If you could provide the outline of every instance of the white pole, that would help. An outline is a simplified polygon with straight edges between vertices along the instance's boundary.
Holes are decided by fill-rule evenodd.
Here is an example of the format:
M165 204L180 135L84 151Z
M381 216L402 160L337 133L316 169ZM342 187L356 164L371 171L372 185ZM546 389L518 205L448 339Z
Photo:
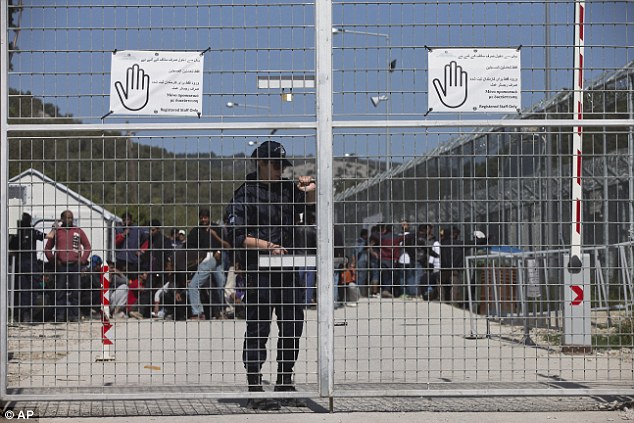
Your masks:
M582 241L582 136L583 126L577 124L573 127L572 142L572 207L571 248L569 256L564 256L564 264L568 269L564 276L564 334L563 351L575 353L591 353L591 325L590 255L581 253ZM585 1L576 1L575 6L574 50L573 113L573 119L578 122L583 121L583 78Z
M581 258L582 232L582 136L583 126L578 125L573 127L572 146L572 213L570 268L575 271L580 271L582 264ZM575 1L575 8L574 44L573 101L573 120L578 121L583 121L583 69L584 47L584 29L585 1Z

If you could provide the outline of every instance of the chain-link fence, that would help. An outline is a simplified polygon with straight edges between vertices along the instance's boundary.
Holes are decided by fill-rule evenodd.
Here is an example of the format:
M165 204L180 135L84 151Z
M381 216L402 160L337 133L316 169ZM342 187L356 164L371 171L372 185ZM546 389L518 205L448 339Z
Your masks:
M85 400L246 398L287 397L558 395L632 394L633 301L632 252L634 141L633 3L624 1L562 2L394 2L164 2L160 4L35 2L12 0L2 6L2 134L1 287L2 398L15 400L72 399L79 393ZM567 262L576 230L589 263L583 283L567 284ZM579 320L591 322L590 333L569 333L567 306L591 304ZM172 96L148 90L136 104L131 96L147 80L151 87L160 86ZM573 80L581 39L584 49L581 76ZM274 392L288 377L299 392ZM569 335L590 336L590 344L566 343ZM458 87L469 111L449 92ZM576 134L584 133L579 153L573 150ZM277 170L294 183L277 183ZM581 200L574 193L575 182L582 186ZM249 385L265 387L245 394Z

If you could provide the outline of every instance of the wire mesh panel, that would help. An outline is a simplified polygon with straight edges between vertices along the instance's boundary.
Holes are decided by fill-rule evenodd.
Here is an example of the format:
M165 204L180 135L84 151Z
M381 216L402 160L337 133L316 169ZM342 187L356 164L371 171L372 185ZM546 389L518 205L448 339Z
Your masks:
M632 26L633 5L625 1L589 1L579 16L580 2L509 2L220 1L69 3L12 1L3 7L3 80L2 141L3 197L2 295L2 397L71 399L78 389L89 399L201 398L246 397L253 408L277 408L277 400L309 396L408 395L559 395L632 393L632 236L634 180ZM569 283L572 237L577 230L582 236L583 282ZM160 108L158 91L144 90L144 82L169 89L168 107ZM469 111L450 101L449 91L477 100ZM433 74L440 54L449 58L441 74ZM574 65L582 37L585 49L582 65ZM144 61L113 69L139 53ZM572 312L589 304L589 311L571 320ZM159 78L150 71L149 62L165 71ZM578 330L574 322L591 323L591 330ZM584 139L578 153L572 149L581 133ZM573 190L583 186L579 202Z
M10 180L11 186L22 188L29 203L13 206L34 217L32 226L25 221L25 214L17 228L16 239L29 231L44 239L32 247L18 246L10 251L17 254L11 289L16 301L9 311L11 325L9 329L9 386L25 388L159 385L164 386L213 386L215 391L247 386L241 357L245 326L246 269L240 268L235 257L243 251L227 243L227 206L235 191L256 167L250 153L267 137L244 133L236 136L215 134L188 136L188 144L194 151L214 145L243 150L243 155L228 158L195 152L178 154L170 153L165 148L131 145L131 141L108 136L81 139L89 145L90 164L82 166L79 157L71 160L52 157L42 173L29 167ZM59 217L68 210L73 212L72 228L81 228L90 242L90 260L78 269L79 286L59 285L59 261L42 255L52 233L55 251L68 224ZM312 308L306 311L306 328L295 375L297 382L315 384L316 311ZM314 135L283 136L286 145L299 151L314 147ZM265 380L275 383L276 330L265 351L274 359L263 368ZM102 286L105 265L109 265L109 320L105 322ZM297 152L292 158L298 169L314 169L314 159ZM147 135L144 141L165 146L175 142L179 137L155 137ZM68 177L55 170L60 161L78 166ZM118 159L109 155L118 144L133 157ZM27 271L20 255L40 255ZM213 265L203 281L201 265L213 255ZM107 349L113 360L103 360L104 335L114 344ZM54 146L73 141L48 137L39 141ZM222 240L205 245L203 235L211 231ZM32 145L35 140L10 137L10 142ZM118 195L124 199L134 195L134 201L110 202ZM195 293L191 282L199 277L200 291ZM302 310L306 305L299 295L296 305ZM101 149L100 160L94 160L94 154ZM26 164L22 159L12 163L19 166ZM67 313L59 312L68 303Z
M575 39L575 2L551 3L515 2L339 2L333 5L333 101L335 112L334 159L335 222L345 241L347 262L336 274L340 307L335 309L335 388L340 395L373 388L382 395L424 390L431 395L434 391L496 389L507 392L515 387L545 395L554 382L583 381L584 386L598 387L605 381L626 387L631 384L630 366L629 325L630 268L616 251L631 251L631 206L627 203L632 187L632 134L628 122L632 115L632 74L631 49L623 40L631 37L631 26L621 18L634 12L630 4L614 2L585 4L582 34ZM521 56L521 106L512 113L473 114L470 110L441 111L432 108L432 98L441 94L431 73L433 52L449 53L456 48L467 49L456 61L465 68L487 49L511 48ZM573 127L556 123L581 111L573 100L574 47L585 42L583 61L583 116L597 124L583 128L583 160L573 152ZM582 231L584 252L590 256L587 288L565 284L572 231ZM566 307L578 307L591 300L591 342L580 348L565 339L571 332ZM494 96L511 88L501 66L496 74L468 76L469 84L482 80L494 81L487 93ZM583 185L583 202L573 202L572 186L578 179ZM624 119L623 126L601 126L604 121ZM577 159L582 168L581 177L572 178Z
M312 121L315 115L314 5L289 2L246 4L188 2L142 5L127 3L69 5L64 2L8 2L9 67L7 77L9 107L4 116L14 127L6 134L9 205L8 227L12 245L2 246L13 260L7 278L8 356L7 377L3 384L10 394L68 396L75 387L96 398L164 396L179 397L186 391L195 396L227 394L240 397L249 388L268 384L314 392L317 384L317 310L305 301L305 279L315 279L315 243L293 230L294 224L314 233L314 207L286 206L310 195L304 191L314 189L316 144ZM148 51L154 63L169 62L168 73L185 74L175 53L191 52L202 68L202 112L188 116L152 116L153 112L120 114L110 106L112 84L125 106L137 84L130 79L132 67L114 82L110 64L132 51ZM280 163L280 156L252 155L272 140L282 143L291 162L283 162L284 177L292 178L280 194L273 176L261 176L260 182L247 180L261 162ZM275 263L261 266L247 244L258 236L279 249L262 246L262 257L270 250L274 259L282 251L307 260L303 266L293 265L283 272ZM165 85L166 76L156 77L145 58L138 71L146 71L149 84L169 86L172 100L186 100L193 78ZM278 198L249 197L248 213L242 215L229 206L244 202L239 190L269 185ZM258 363L261 380L251 384L245 366ZM283 219L261 213L249 214L255 209L284 209ZM164 387L137 395L139 386ZM266 288L257 275L268 275L267 282L280 284ZM43 125L59 125L57 130L37 131ZM292 181L309 174L298 189Z

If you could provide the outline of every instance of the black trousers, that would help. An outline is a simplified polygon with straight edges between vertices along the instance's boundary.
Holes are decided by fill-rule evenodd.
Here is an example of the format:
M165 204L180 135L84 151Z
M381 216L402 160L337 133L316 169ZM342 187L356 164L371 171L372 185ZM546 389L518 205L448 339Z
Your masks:
M73 263L63 264L57 263L55 270L55 310L56 320L61 321L68 319L77 319L80 315L79 311L80 285L80 267L78 263Z
M276 359L278 364L278 381L290 378L299 353L299 343L303 331L304 317L303 307L305 291L303 287L296 285L296 272L287 269L286 271L248 271L246 277L247 284L245 297L246 319L246 330L243 348L243 361L250 384L258 379L263 364L267 357L266 345L270 332L273 310L277 317L278 334L277 355Z
M18 294L16 305L21 314L20 317L26 320L30 320L37 302L37 297L43 295L42 273L42 269L38 262L27 260L19 262L19 271L17 279L18 284L17 289Z

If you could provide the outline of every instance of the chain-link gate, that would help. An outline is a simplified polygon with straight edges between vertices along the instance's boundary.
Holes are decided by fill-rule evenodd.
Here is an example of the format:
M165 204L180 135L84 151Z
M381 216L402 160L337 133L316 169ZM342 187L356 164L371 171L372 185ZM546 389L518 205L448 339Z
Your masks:
M633 4L625 1L563 2L291 2L184 1L171 4L33 2L12 0L2 6L1 116L1 259L0 394L4 400L84 400L246 398L319 398L377 396L633 395L633 258L634 127ZM259 359L264 391L247 392L247 369ZM278 168L298 186L292 195L268 187ZM255 292L278 278L283 288L263 301ZM302 200L284 219L260 214ZM287 373L298 391L273 392L282 382ZM253 307L259 300L275 307L272 317ZM583 259L580 274L568 264ZM252 207L239 208L252 193Z

